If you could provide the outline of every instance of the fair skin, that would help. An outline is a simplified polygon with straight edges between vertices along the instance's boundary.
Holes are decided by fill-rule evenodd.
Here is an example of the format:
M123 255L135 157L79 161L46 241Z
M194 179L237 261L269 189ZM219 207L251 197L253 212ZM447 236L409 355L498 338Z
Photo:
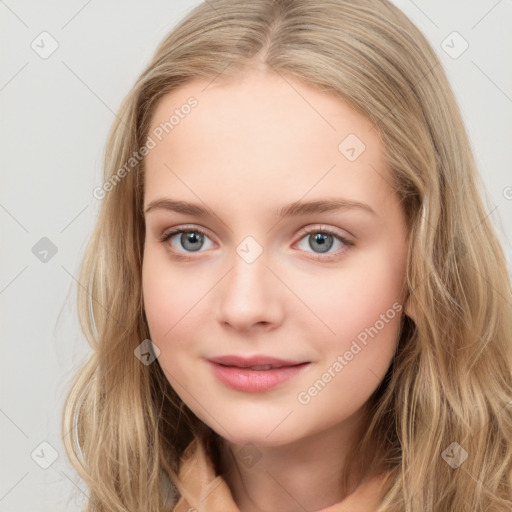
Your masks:
M158 361L172 386L195 415L223 437L222 464L235 502L242 512L315 511L343 500L347 510L376 506L380 480L375 478L362 482L354 475L350 496L342 494L337 476L344 466L344 456L360 429L362 407L381 382L394 356L402 313L387 313L395 302L401 305L407 257L405 219L385 164L382 144L370 122L334 96L292 79L257 69L232 82L190 82L162 98L152 118L150 133L193 95L199 103L146 157L144 210L155 200L166 197L210 208L216 215L203 217L157 208L145 212L146 230L143 266L144 305L152 340L161 352ZM309 363L301 373L269 391L252 393L231 389L215 377L205 358L229 354L249 355L262 354ZM274 210L293 202L319 200L344 198L370 205L373 213L357 207L277 218ZM376 333L318 393L304 394L351 346L364 329L375 325L383 313L388 315ZM356 134L367 148L352 162L337 147L349 134ZM350 246L326 234L330 249L324 254L312 236L301 232L304 227L323 233L325 227L354 243ZM237 253L237 247L250 235L264 251L250 264ZM206 231L203 240L190 242L179 234L164 242L158 239L175 227ZM232 455L249 442L261 455L251 468ZM191 257L188 262L177 258L176 253Z

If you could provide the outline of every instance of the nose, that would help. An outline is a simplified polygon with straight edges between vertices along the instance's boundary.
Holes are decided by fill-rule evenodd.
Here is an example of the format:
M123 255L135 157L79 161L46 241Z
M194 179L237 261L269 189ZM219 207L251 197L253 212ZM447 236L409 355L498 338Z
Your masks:
M248 263L236 252L231 260L232 268L219 285L217 290L218 306L218 321L225 326L239 331L258 330L270 330L275 328L283 321L283 298L284 288L282 284L272 271L268 268L264 252L255 261Z

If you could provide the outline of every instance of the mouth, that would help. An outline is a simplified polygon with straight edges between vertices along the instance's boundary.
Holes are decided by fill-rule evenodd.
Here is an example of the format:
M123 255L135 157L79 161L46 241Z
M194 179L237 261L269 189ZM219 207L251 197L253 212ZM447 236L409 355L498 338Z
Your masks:
M216 364L229 368L236 368L250 370L258 371L262 371L271 370L277 368L286 368L294 366L299 366L303 364L308 364L306 363L300 363L296 365L258 365L248 366L230 365L226 365L218 363Z
M241 360L241 358L232 356L226 356L222 358L216 358L208 360L214 376L224 385L234 390L252 393L259 393L268 391L281 385L298 375L310 364L310 362L282 360L278 360L274 357L270 362L268 357L263 363L260 356L259 361L249 358Z
M271 369L295 366L308 363L310 361L303 361L287 360L265 355L257 355L248 357L233 355L227 355L208 359L210 362L218 364L222 366L249 369L260 371L271 370Z

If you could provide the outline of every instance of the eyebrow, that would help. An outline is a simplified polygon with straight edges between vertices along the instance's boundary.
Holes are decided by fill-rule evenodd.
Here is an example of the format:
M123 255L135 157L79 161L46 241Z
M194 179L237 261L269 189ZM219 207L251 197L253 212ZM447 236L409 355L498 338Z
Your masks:
M274 214L279 218L319 213L337 210L357 210L364 211L376 216L376 213L368 204L344 198L325 198L327 199L308 201L296 201L275 210ZM145 214L151 211L161 209L199 217L216 216L212 210L207 207L184 201L174 200L170 198L159 198L150 202L145 210Z

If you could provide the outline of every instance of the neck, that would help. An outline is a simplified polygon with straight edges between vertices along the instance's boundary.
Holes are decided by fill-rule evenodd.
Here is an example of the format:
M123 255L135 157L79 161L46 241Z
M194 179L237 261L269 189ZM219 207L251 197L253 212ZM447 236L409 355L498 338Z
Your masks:
M220 466L225 480L231 490L235 503L242 512L272 512L276 510L283 512L294 512L298 510L315 511L340 502L355 491L363 479L361 475L350 475L348 489L343 489L341 478L349 448L356 439L360 423L351 417L347 422L291 443L277 446L249 445L242 447L223 439L220 446Z

